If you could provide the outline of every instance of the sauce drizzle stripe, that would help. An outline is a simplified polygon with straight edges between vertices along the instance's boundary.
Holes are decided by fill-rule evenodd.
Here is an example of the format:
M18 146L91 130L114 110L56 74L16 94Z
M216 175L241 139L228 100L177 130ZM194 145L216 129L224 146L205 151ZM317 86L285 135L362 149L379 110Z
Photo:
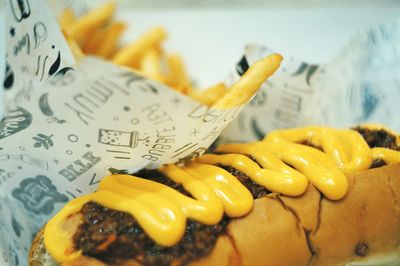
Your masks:
M252 209L253 203L252 195L235 177L219 166L230 166L243 173L255 182L266 187L270 191L292 196L298 196L305 192L309 181L329 199L336 200L343 198L348 191L348 182L345 174L357 172L369 168L375 158L390 163L400 162L400 152L382 148L370 148L358 132L351 130L334 129L322 127L306 127L297 129L279 130L272 132L261 141L247 144L228 144L218 147L217 151L224 154L206 154L185 166L165 165L158 170L175 182L181 184L192 197L188 197L169 187L159 183L129 175L119 175L107 176L100 182L99 191L70 201L62 210L47 223L44 232L45 245L50 254L59 262L67 261L81 255L81 251L73 249L72 235L63 230L63 224L68 217L79 212L84 204L90 201L94 201L108 208L129 213L135 218L143 229L157 244L171 246L177 243L183 235L188 218L210 225L218 223L222 218L224 212L231 217L240 217L245 215ZM303 144L311 144L315 148Z

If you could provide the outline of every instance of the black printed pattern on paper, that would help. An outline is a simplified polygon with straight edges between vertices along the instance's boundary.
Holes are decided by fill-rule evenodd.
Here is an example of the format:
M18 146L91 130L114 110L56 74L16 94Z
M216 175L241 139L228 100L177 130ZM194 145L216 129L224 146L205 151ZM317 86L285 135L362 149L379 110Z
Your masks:
M245 56L244 55L238 63L237 62L236 69L237 73L241 76L248 70L249 66L249 65Z
M8 137L21 131L27 128L31 125L32 121L32 116L30 112L25 109L21 107L17 107L16 109L10 111L9 114L0 121L0 139L2 139Z
M24 208L28 211L36 215L41 214L45 214L47 215L53 212L55 203L60 203L67 202L68 200L67 196L58 192L57 188L53 185L51 181L47 176L42 175L38 175L35 177L29 177L20 182L20 184L18 188L13 189L12 196L23 204Z
M28 18L31 14L31 10L29 0L9 0L10 2L11 11L16 22L20 22L23 20Z
M6 60L6 67L4 80L3 84L3 88L6 90L7 90L11 89L14 83L14 79L15 79L13 70L12 69L10 64Z
M64 123L67 121L63 119L57 119L59 118L55 117L54 112L50 106L48 98L49 97L49 93L45 93L39 97L39 107L42 113L46 116L60 124Z

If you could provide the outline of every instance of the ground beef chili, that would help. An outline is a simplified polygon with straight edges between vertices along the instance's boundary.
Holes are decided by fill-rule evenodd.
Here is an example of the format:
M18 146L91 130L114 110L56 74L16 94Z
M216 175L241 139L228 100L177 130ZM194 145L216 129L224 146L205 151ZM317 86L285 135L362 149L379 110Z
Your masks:
M209 254L212 250L218 237L225 232L228 222L228 218L224 217L219 224L211 226L207 226L191 220L188 221L184 237L178 244L172 247L165 247L158 245L143 231L138 223L130 214L123 212L111 210L100 205L94 202L87 202L81 210L84 218L73 238L76 249L81 249L84 255L90 256L112 265L117 265L121 264L128 259L135 259L143 265L169 265L174 261L178 261L182 264L186 264L191 261Z
M378 147L388 148L391 149L400 151L400 147L396 142L396 136L393 135L386 131L382 129L378 130L357 127L353 129L360 133L371 148Z
M182 185L177 183L170 179L160 172L156 170L150 170L144 169L134 174L136 177L140 177L149 180L160 183L164 185L168 186L174 189L187 196L191 197L191 195L184 189Z
M265 187L258 184L251 179L246 175L238 170L230 166L226 166L218 165L222 168L223 168L237 178L251 193L254 199L260 198L265 196L269 194L270 192Z
M388 148L394 150L400 151L400 147L396 141L396 136L393 135L386 131L382 129L378 130L373 129L369 129L360 127L357 127L353 129L360 133L371 148L380 147L384 148ZM377 159L375 160L374 160L370 168L377 168L386 165L386 164L383 160Z
M144 265L169 265L174 261L184 265L194 260L207 255L212 251L218 237L226 232L230 218L225 216L218 225L208 226L189 219L184 236L178 244L172 247L165 247L158 245L151 239L147 235L133 217L127 213L108 209L94 202L87 202L81 210L84 218L73 238L76 249L81 249L84 255L90 256L112 265L122 264L126 259L134 259ZM382 147L400 150L400 148L396 143L396 138L383 130L371 130L360 128L355 128L364 138L370 147ZM238 179L251 193L254 199L263 197L271 193L266 188L256 183L243 173L232 167L219 165ZM143 170L135 174L136 176L164 184L190 197L192 196L180 185L171 180L156 170ZM370 168L379 167L386 164L382 161L376 160ZM306 142L302 144L313 146Z
M158 245L145 233L137 222L130 214L123 212L111 210L100 205L94 202L88 202L83 207L81 211L84 218L73 237L73 241L76 249L82 249L83 254L113 265L123 264L126 259L134 259L144 265L170 265L173 261L177 261L184 265L198 258L208 255L212 250L218 237L225 233L229 218L225 216L218 225L208 226L192 220L188 220L184 236L178 244L172 247L165 247ZM186 195L191 196L182 186L172 181L156 170L143 170L134 175L167 185Z

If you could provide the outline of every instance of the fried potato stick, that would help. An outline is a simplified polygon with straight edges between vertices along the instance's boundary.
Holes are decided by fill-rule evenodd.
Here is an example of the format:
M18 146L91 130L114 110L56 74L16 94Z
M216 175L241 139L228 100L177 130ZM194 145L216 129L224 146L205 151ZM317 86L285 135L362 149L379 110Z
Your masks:
M126 24L122 22L116 22L110 26L105 37L103 41L99 47L96 53L99 56L110 59L114 53L115 53L118 46L119 41L122 36L122 35L126 28Z
M180 55L176 54L170 54L168 55L167 56L167 63L169 70L169 76L167 80L167 84L177 89L177 90L182 92L183 88L187 88L190 87L190 82L187 74L185 68L183 61Z
M105 58L110 58L115 51L122 34L126 28L125 23L121 22L113 22L113 23L103 28L96 30L86 41L82 49L85 54L90 54L99 56Z
M161 69L161 52L157 49L153 48L149 50L148 50L143 57L140 63L140 70L146 77L157 80L163 82L165 81L165 79Z
M67 28L68 35L79 43L84 43L89 34L93 32L97 29L105 25L111 18L116 8L115 2L111 2L98 8L84 15L74 22L71 26Z
M192 98L205 105L212 106L218 99L226 91L226 87L224 83L218 83L218 84L203 90L191 90L188 95Z
M165 30L161 27L156 27L142 35L139 39L127 45L121 49L113 56L112 61L113 63L121 65L125 65L135 67L139 67L140 61L144 54L147 49L153 48L160 45L161 41L165 39L167 35Z
M216 102L211 107L221 109L226 109L242 105L252 98L263 82L264 83L278 68L282 60L282 56L278 54L273 54L258 61L251 66L240 79Z
M63 30L67 30L69 28L76 22L76 18L74 14L72 9L70 8L66 8L62 13L59 18L59 22L60 26Z

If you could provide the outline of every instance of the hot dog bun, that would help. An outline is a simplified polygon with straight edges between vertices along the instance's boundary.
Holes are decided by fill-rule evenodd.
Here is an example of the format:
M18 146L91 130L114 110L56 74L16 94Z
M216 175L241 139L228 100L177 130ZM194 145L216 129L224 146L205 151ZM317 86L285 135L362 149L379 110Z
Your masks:
M226 234L219 237L211 253L204 257L191 262L190 265L312 265L316 266L333 265L400 265L400 164L393 164L348 175L349 189L347 194L342 200L334 201L325 198L313 185L309 184L307 191L302 196L294 197L284 196L272 193L265 197L256 199L252 211L244 217L231 220L229 224ZM57 265L47 252L43 242L43 236L42 231L37 234L29 254L29 265L33 266L42 265ZM107 265L93 258L82 256L74 260L61 264L66 266L81 265ZM77 228L81 217L77 215L70 218L66 223L65 228L72 231ZM140 265L133 260L126 260L123 265Z

